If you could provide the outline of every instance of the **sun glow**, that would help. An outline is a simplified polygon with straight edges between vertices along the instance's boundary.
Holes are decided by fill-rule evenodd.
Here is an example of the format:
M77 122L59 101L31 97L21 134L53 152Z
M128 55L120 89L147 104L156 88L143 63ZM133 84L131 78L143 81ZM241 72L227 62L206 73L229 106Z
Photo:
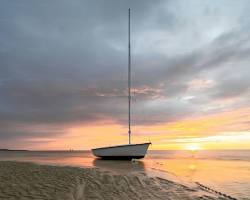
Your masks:
M139 143L151 141L153 145L149 147L152 150L185 150L189 151L193 154L199 150L220 149L249 149L250 143L250 132L248 129L250 118L250 108L243 108L236 110L213 114L207 116L197 117L159 124L155 124L150 126L141 125L133 126L132 139L132 143ZM29 149L49 149L53 150L74 148L74 150L83 149L90 150L88 149L104 146L110 146L120 144L125 144L128 140L127 127L109 119L101 121L101 120L86 124L78 123L63 127L63 134L58 135L57 137L31 137L25 141L30 143ZM50 129L50 127L41 127L34 126L24 129L28 131L37 131Z
M186 145L185 148L187 150L192 151L196 151L201 149L201 146L199 144L195 143L190 143Z

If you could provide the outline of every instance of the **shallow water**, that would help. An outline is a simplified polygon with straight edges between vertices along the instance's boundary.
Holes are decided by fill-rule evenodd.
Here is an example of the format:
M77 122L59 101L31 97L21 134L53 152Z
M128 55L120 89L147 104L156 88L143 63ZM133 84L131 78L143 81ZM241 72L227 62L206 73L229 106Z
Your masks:
M196 181L208 186L211 188L240 199L250 199L250 150L242 151L228 151L199 151L195 152L179 151L149 151L149 152L146 158L138 162L118 161L106 161L95 159L89 151L7 151L0 151L0 160L6 160L29 161L50 164L75 166L88 167L95 167L119 173L125 173L144 172L153 175L170 178L178 177L178 179L189 182Z

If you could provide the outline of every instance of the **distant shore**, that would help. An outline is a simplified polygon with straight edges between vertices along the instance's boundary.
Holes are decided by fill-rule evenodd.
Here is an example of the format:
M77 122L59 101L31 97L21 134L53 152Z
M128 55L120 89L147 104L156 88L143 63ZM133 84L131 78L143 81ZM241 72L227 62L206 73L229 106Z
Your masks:
M148 177L145 173L131 174L115 174L111 172L100 170L96 168L84 168L56 166L42 165L24 162L6 161L0 161L0 199L57 199L63 200L104 199L119 199L124 200L135 199L151 200L170 199L178 200L199 199L231 199L227 197L205 189L197 183L195 186L188 186L168 180L156 177Z
M30 150L26 150L12 149L0 149L0 151L28 151Z

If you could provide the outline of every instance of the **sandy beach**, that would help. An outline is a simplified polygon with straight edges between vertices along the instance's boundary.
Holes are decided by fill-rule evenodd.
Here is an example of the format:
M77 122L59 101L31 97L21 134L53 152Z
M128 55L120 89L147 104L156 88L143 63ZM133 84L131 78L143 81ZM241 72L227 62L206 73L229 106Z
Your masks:
M174 199L178 200L199 199L230 199L230 198L209 190L198 184L194 184L192 187L168 180L157 177L148 177L145 173L129 174L119 174L101 170L96 168L83 168L59 166L40 165L26 162L0 161L0 199L12 199L14 200L25 199L68 200L99 199L119 199L123 200L130 199L156 200L161 199Z

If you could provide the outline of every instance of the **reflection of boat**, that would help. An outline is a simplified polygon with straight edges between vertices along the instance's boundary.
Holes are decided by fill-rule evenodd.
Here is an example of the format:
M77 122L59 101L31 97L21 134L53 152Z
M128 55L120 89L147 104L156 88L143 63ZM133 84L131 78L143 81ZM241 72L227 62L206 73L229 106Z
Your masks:
M145 167L143 162L139 161L135 162L125 161L115 161L99 159L94 159L93 162L93 166L110 171L119 173L136 172L143 172L145 171Z
M129 144L116 146L98 148L94 149L92 149L92 152L95 156L100 157L106 159L128 159L130 160L134 158L138 159L143 158L145 157L148 148L151 143L131 144L131 65L130 38L130 8L128 11L128 23L128 52L128 126Z

